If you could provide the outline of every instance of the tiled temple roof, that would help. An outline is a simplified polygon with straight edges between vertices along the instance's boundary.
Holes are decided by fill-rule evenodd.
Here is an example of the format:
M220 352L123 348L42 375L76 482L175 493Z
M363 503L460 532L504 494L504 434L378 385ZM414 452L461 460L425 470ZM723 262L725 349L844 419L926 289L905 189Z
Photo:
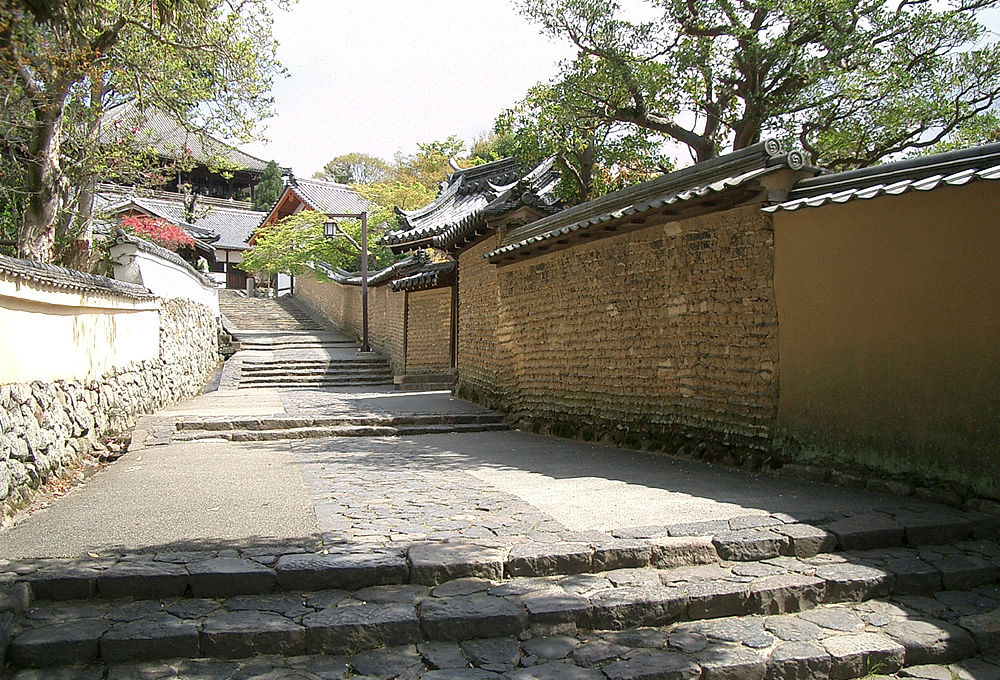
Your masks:
M396 210L401 228L384 236L380 242L398 253L432 245L444 249L451 247L486 219L529 205L543 213L550 213L560 209L553 191L559 180L559 173L553 168L553 159L548 159L527 174L522 174L513 158L498 161L457 171L449 179L447 184L433 202L419 209L411 211Z
M349 185L320 180L294 179L287 188L294 192L310 209L322 213L358 214L370 209L370 203Z

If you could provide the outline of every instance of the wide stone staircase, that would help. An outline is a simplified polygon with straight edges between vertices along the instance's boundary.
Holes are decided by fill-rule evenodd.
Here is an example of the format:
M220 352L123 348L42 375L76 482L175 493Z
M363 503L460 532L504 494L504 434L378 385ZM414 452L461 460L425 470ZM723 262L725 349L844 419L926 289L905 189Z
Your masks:
M265 387L312 388L391 385L394 378L389 364L376 353L358 353L358 343L342 334L325 329L322 324L296 305L293 299L285 297L276 299L249 297L238 291L220 291L220 306L227 329L238 342L239 349L227 364L220 389Z
M530 527L520 541L414 542L393 547L357 544L278 546L130 555L91 555L75 560L28 560L4 564L0 576L0 647L16 680L35 678L422 678L429 680L464 678L631 680L639 679L772 680L817 678L908 677L932 679L1000 678L1000 522L993 516L947 510L801 517L777 514L602 533L582 532L575 541L532 541ZM462 525L462 518L443 516L432 522L446 529ZM471 512L487 515L492 509L486 505Z
M250 297L241 291L227 289L219 290L220 311L233 327L246 331L263 331L278 332L283 331L300 332L323 331L327 329L299 307L288 297L275 298L259 297Z

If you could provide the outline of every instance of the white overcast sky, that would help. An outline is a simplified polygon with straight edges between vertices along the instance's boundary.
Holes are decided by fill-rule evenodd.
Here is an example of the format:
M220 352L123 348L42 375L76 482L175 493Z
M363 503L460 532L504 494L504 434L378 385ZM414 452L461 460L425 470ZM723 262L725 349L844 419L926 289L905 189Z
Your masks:
M522 98L533 84L553 78L560 60L573 56L570 47L541 35L538 27L521 17L509 0L299 0L289 12L277 12L273 33L280 44L279 57L290 75L278 81L273 89L278 114L266 122L269 142L241 145L247 153L291 167L297 177L309 177L337 155L358 151L391 160L396 153L413 154L419 144L455 135L467 143L491 130L496 115Z
M268 142L240 146L250 154L291 167L297 177L309 177L337 155L361 152L391 160L397 152L414 154L418 143L440 140L454 134L467 143L491 130L496 115L522 98L533 84L556 76L559 61L573 56L570 46L541 35L539 27L522 18L511 0L298 0L288 12L276 12L274 34L279 43L279 56L289 75L274 86L277 115L266 122ZM1000 11L991 11L983 17L989 27L1000 32Z

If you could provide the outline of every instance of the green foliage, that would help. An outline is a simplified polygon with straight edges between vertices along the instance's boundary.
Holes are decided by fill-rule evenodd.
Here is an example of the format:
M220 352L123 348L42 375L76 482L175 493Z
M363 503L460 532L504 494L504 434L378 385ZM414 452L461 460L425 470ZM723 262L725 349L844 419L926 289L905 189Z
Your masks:
M802 144L814 162L841 169L872 164L887 155L938 144L977 127L973 122L1000 100L1000 50L975 17L982 10L1000 5L1000 0L916 0L894 3L870 0L647 0L643 19L629 19L616 0L519 0L522 12L552 36L568 40L578 49L578 57L565 63L556 84L563 102L577 120L624 124L687 146L696 160L711 158L725 148L743 148L771 134Z
M396 155L397 179L404 184L419 183L429 189L436 191L441 182L445 181L448 175L452 170L450 164L451 160L460 156L465 150L465 144L455 136L451 135L447 139L418 144L418 153L408 156Z
M24 168L22 187L17 187L25 203L19 241L22 255L50 261L56 241L68 243L88 235L93 184L98 177L121 177L150 171L135 160L144 157L133 145L100 145L98 135L105 110L132 101L142 110L153 106L184 124L192 133L251 139L259 119L271 113L270 84L281 71L270 32L272 1L245 0L236 11L227 0L169 0L150 4L149 0L39 0L29 3L30 12L17 2L0 6L0 70L9 86L0 111L6 157ZM10 187L6 173L0 181Z
M345 268L351 264L358 252L344 238L328 239L324 237L323 227L325 219L323 214L311 211L305 211L284 218L273 225L265 226L256 232L254 244L245 254L238 266L248 272L263 272L270 276L282 273L293 275L301 273L310 264L317 261L339 268Z
M388 163L381 159L367 154L354 152L336 157L326 164L323 172L319 176L343 184L350 184L365 185L389 181L394 177L395 171Z
M662 154L662 146L656 135L648 131L616 122L578 116L579 105L572 102L577 93L565 87L540 84L530 90L527 97L515 107L504 111L496 120L495 133L503 148L520 161L521 166L529 167L552 155L563 175L558 190L561 198L568 203L582 202L626 186L649 179L671 168L671 161Z
M269 211L284 192L284 184L280 168L275 161L271 160L267 164L259 182L256 187L253 203L254 210L263 211Z

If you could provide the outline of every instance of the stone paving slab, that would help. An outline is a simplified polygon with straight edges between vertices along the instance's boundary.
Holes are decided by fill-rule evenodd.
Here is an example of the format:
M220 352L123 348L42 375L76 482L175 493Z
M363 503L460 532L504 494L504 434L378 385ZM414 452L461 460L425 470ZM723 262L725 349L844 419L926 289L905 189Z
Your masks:
M847 605L821 605L804 613L682 621L621 631L586 629L570 624L526 626L511 599L493 598L490 630L474 614L483 610L483 594L440 598L426 592L411 601L372 609L346 599L317 610L303 596L299 614L283 616L263 609L247 610L228 601L197 622L173 620L167 614L147 614L147 618L111 624L106 614L27 630L12 647L13 658L38 666L3 676L4 680L30 680L37 677L84 678L93 667L54 667L48 662L58 657L93 664L110 679L217 677L341 678L362 673L371 678L418 677L579 678L678 677L726 679L893 676L923 678L996 678L1000 672L1000 659L989 649L978 659L974 635L960 626L927 616L897 601L875 600ZM462 621L477 628L478 638L448 641ZM150 654L192 653L192 659L151 660ZM422 641L421 624L435 641ZM209 652L215 659L195 656Z
M664 569L626 567L598 573L503 578L496 568L500 550L457 546L442 555L439 545L426 545L409 560L421 583L366 586L363 580L352 581L357 589L275 592L278 565L323 566L323 556L304 553L238 555L182 554L58 564L42 561L7 564L31 586L44 585L50 595L79 594L75 584L52 583L47 574L58 567L98 573L139 561L187 566L191 595L141 600L102 599L28 602L16 607L9 656L13 663L26 666L120 660L127 655L149 659L186 649L189 654L233 658L266 653L354 653L365 647L509 636L528 636L589 629L619 630L621 645L635 627L679 625L686 638L673 646L685 652L701 651L699 637L761 649L774 647L776 637L788 643L821 641L829 657L843 660L836 673L848 678L869 657L892 666L903 652L923 663L952 662L990 649L996 640L1000 610L1000 586L997 581L959 591L893 592L896 576L886 566L901 559L920 560L932 567L965 554L993 564L1000 562L1000 545L985 541L916 549L901 548L820 555L811 558L777 557L757 563L729 562ZM479 576L446 570L442 585L424 577L429 564L447 569L471 554ZM368 582L399 568L400 556L385 555ZM353 569L360 580L373 560L356 558L349 566L337 565L340 571ZM194 631L200 631L197 650L192 640ZM716 659L719 668L727 667L725 659Z

